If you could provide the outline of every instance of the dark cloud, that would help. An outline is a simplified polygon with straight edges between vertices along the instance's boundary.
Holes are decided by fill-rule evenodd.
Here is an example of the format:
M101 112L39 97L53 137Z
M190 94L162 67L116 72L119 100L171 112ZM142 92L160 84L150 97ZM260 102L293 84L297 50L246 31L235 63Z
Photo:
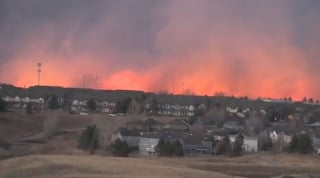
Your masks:
M0 35L1 41L14 50L7 50L2 52L11 54L23 49L28 43L32 43L32 39L45 38L51 37L47 48L53 52L65 53L64 43L68 40L70 44L69 55L73 56L73 53L86 53L92 55L102 61L101 56L113 52L121 54L117 60L118 64L134 65L141 62L147 62L152 63L150 55L157 55L153 45L154 45L155 36L165 22L159 15L159 8L163 2L146 0L120 1L78 1L73 0L69 1L52 1L33 0L29 1L5 1L3 6L4 12L2 15L3 21ZM128 58L133 55L140 55L140 58L136 58L134 62Z

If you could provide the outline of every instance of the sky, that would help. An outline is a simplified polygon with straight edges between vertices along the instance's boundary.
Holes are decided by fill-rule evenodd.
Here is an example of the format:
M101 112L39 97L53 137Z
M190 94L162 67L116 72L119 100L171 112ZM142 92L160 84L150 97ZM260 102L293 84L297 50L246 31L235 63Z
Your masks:
M49 85L69 87L80 87L106 89L127 89L182 94L213 95L218 92L236 96L283 98L287 96L297 100L307 97L320 98L320 0L168 0L54 0L0 0L0 83L9 83L24 87L37 85L37 63L42 62L40 85Z

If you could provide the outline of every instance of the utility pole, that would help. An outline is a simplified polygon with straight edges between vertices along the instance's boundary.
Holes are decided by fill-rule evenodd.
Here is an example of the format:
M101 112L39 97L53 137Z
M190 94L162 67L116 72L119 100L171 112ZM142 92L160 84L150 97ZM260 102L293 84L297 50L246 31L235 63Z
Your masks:
M38 71L37 69L38 77L38 82L37 84L39 87L40 83L40 76L42 64L43 63L39 62L37 63Z

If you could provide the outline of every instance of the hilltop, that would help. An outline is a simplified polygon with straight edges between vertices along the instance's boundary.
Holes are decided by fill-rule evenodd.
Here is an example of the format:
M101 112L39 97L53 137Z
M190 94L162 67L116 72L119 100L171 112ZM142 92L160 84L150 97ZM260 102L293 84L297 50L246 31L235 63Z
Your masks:
M150 98L154 98L160 103L195 105L201 104L212 105L216 104L233 107L249 107L254 109L257 108L267 108L275 104L293 104L298 107L299 106L305 106L306 103L301 102L297 101L287 101L280 99L250 99L246 96L242 97L227 96L219 95L215 96L211 96L203 95L205 96L195 95L188 95L161 93L156 93L132 90L106 90L82 88L68 88L57 86L33 86L26 88L17 87L9 84L0 84L1 89L0 92L0 96L21 97L39 98L41 97L45 99L54 94L56 96L70 100L75 99L85 99L106 100L110 102L115 102L122 99L126 98L145 99Z

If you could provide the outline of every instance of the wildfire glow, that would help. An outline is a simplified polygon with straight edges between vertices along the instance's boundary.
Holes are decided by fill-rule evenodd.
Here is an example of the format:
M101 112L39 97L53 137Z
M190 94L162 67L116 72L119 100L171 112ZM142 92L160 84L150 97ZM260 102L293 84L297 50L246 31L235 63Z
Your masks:
M178 94L213 95L217 92L223 92L228 95L256 97L271 97L276 98L291 97L297 101L305 97L320 98L318 72L316 67L319 59L319 44L313 43L320 40L320 24L314 22L316 13L320 12L309 8L303 17L296 18L294 8L296 4L276 1L258 2L247 1L237 2L194 0L162 2L148 2L138 0L142 3L126 3L116 2L109 4L112 10L106 10L100 7L107 7L104 3L92 4L86 9L80 8L88 5L79 3L72 9L63 9L69 6L58 6L49 14L42 14L43 18L35 18L32 6L24 5L21 9L4 12L7 16L0 31L7 44L0 44L0 49L8 54L4 57L0 55L1 82L27 87L37 84L37 62L43 62L40 84L69 87L81 87L105 89L123 89L140 90L156 92L161 91ZM5 9L14 9L15 5L8 2ZM39 9L47 8L46 3L42 2ZM16 23L23 18L27 23ZM24 7L30 11L23 11ZM47 13L44 9L40 13Z

